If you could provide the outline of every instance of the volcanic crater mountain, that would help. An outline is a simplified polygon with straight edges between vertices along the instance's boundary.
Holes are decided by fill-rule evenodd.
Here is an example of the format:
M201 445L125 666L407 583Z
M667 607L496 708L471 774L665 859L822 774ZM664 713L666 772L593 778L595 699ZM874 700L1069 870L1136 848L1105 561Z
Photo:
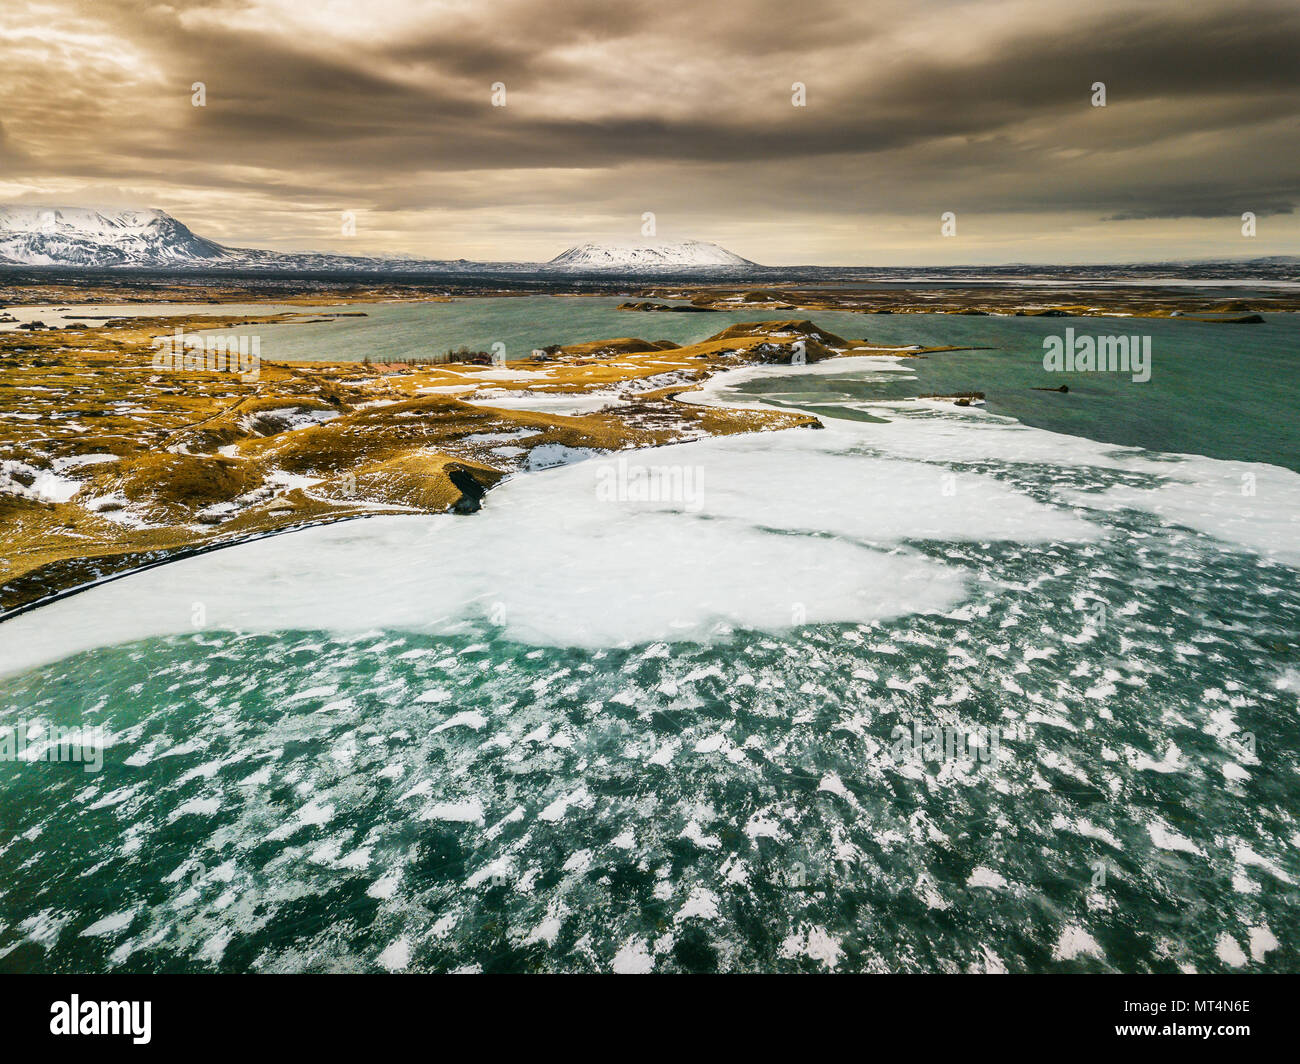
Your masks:
M676 242L659 242L634 245L601 244L587 243L570 248L546 264L547 270L583 271L590 270L618 270L625 271L704 268L752 267L756 264L733 253L715 243L693 240Z

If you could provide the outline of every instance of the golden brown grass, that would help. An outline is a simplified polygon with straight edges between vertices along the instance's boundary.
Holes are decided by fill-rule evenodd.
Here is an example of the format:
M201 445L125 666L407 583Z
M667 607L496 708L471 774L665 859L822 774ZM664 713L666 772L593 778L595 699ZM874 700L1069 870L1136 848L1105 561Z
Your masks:
M61 590L197 547L229 542L294 526L392 509L426 513L472 508L476 496L522 465L531 449L545 443L605 451L652 446L711 435L817 426L812 416L774 410L723 410L678 402L673 397L721 370L760 361L787 362L802 339L810 361L833 356L846 342L803 320L731 328L690 347L626 337L574 345L545 358L508 364L526 379L497 380L490 367L450 364L383 372L359 363L263 363L258 381L246 382L231 373L157 371L151 363L151 338L179 327L195 331L212 324L209 317L179 316L98 323L83 330L0 332L0 461L9 462L9 490L0 492L0 609L10 610ZM601 392L619 400L610 408L576 416L492 407L491 395ZM115 455L118 459L63 470L82 485L68 502L19 495L59 459L94 453ZM504 434L520 455L495 450ZM464 388L454 395L428 389Z

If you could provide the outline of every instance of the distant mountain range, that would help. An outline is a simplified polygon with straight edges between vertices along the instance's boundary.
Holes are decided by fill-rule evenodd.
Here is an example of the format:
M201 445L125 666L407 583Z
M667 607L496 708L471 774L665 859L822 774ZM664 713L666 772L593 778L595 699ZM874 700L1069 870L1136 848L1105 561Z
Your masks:
M699 241L667 242L627 246L585 244L569 249L547 263L502 262L354 256L325 253L282 253L256 249L227 247L197 235L163 210L102 210L98 209L0 205L0 265L157 269L176 268L258 270L465 273L485 272L572 273L612 272L622 274L705 271L762 268L716 244Z
M1300 256L1272 256L1254 259L1102 266L958 266L941 268L764 266L741 257L716 244L695 240L624 245L586 243L573 247L545 263L421 259L404 256L353 256L330 253L284 253L258 249L228 247L197 235L161 210L96 210L82 207L0 206L0 267L222 271L297 274L529 275L533 277L585 277L604 280L677 277L927 280L1022 279L1049 277L1060 279L1132 278L1136 281L1157 276L1216 279L1264 279L1300 280Z

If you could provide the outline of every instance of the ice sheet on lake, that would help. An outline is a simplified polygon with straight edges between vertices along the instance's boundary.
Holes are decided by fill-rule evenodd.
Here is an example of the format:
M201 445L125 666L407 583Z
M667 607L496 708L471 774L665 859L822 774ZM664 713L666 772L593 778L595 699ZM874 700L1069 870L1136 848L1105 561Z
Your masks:
M1300 478L1286 470L1111 447L1039 430L985 413L883 406L888 425L827 420L828 428L725 437L605 457L515 477L489 494L482 512L472 517L387 517L314 528L188 559L99 587L5 623L0 671L9 672L88 648L190 630L194 603L204 602L207 627L259 632L304 628L352 631L381 627L437 632L493 615L506 637L539 645L596 647L656 640L709 640L735 626L775 631L800 622L864 621L953 608L978 572L923 546L936 543L1094 544L1103 536L1087 510L1134 506L1283 560L1294 559ZM1043 471L1054 466L1112 471L1104 492L1056 484ZM656 481L690 491L638 494L634 486ZM1044 502L1024 490L1027 467L1044 486ZM882 372L898 372L896 360L854 359ZM1149 487L1114 486L1114 473L1130 473ZM1256 495L1240 494L1243 470L1256 475ZM845 372L844 364L820 363L812 373Z
M795 623L870 620L950 608L961 600L970 573L908 547L909 540L1093 541L1098 529L1065 510L1041 504L985 475L963 474L951 496L939 466L851 453L860 441L855 433L802 430L715 439L601 458L517 477L493 491L475 517L376 518L310 529L199 556L107 584L6 622L0 669L9 671L99 645L190 630L195 602L204 603L207 627L263 632L293 628L441 630L467 618L500 616L506 636L540 645L602 646L649 640L705 640L735 625L775 631ZM699 499L640 501L635 490L617 490L620 459L625 479L693 470Z

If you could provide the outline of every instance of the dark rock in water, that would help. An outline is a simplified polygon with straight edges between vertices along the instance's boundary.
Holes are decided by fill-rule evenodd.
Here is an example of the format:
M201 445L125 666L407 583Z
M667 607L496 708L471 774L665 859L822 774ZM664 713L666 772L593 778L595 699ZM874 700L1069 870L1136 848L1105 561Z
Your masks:
M615 309L622 310L653 312L700 313L712 313L716 312L715 308L690 304L686 305L673 305L645 301L641 302L624 302Z
M462 494L461 498L453 505L452 512L458 514L470 514L478 512L481 508L482 500L486 493L487 489L465 469L457 468L449 468L448 476L452 483Z
M977 401L984 401L986 397L983 391L971 391L959 393L924 393L917 396L918 399L952 400L958 405L968 406Z
M1056 388L1042 387L1036 387L1032 389L1035 390L1062 393L1068 393L1069 391L1068 385L1062 385Z

